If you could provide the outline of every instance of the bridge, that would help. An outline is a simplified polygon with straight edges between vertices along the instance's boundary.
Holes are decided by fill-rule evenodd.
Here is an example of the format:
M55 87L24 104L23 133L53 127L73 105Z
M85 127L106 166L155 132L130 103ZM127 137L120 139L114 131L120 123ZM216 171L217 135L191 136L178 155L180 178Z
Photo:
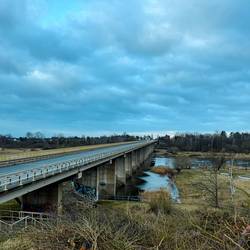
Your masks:
M149 158L153 151L156 141L152 140L149 141L138 141L119 145L100 148L59 156L53 158L29 162L21 164L4 166L0 168L0 204L16 198L22 206L22 210L43 211L47 209L62 213L62 203L63 183L69 181L76 181L82 185L90 187L95 190L97 199L101 196L116 196L117 187L126 184L126 180L133 175L136 170L143 162Z

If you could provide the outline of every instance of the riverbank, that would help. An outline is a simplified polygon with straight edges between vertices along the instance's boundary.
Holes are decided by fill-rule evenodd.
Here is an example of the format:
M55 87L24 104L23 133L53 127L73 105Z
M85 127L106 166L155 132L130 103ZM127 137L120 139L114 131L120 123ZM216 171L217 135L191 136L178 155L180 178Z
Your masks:
M207 159L212 157L219 157L223 156L227 159L249 160L250 160L250 154L248 153L230 153L212 152L204 152L196 151L198 152L188 151L178 151L174 153L168 151L164 149L156 149L155 152L155 154L159 156L178 157L191 157L201 159Z
M100 202L96 208L92 209L87 208L70 200L70 204L65 204L64 216L47 224L42 228L37 227L23 231L16 235L9 236L7 235L0 240L0 249L9 250L15 249L24 250L48 250L52 249L79 250L81 246L87 243L92 245L92 249L99 250L135 250L142 249L175 250L198 249L202 250L213 249L217 250L224 249L236 249L237 244L241 244L242 249L247 249L246 239L242 238L241 234L250 221L250 217L247 215L236 216L228 210L223 209L215 210L208 207L189 211L181 205L171 205L168 210L161 212L157 209L153 211L150 203L108 201ZM183 177L188 175L183 173Z
M170 177L173 177L176 173L177 172L173 169L171 169L167 166L156 166L158 167L153 167L151 170L151 171L160 175L166 175Z
M182 202L179 207L189 210L193 210L203 208L210 205L208 199L208 192L204 189L203 191L198 185L202 183L208 183L209 185L208 179L211 178L211 172L206 170L198 169L192 169L186 170L186 169L181 171L181 173L175 176L175 181L180 193L181 198ZM230 191L230 181L229 177L223 174L226 171L221 170L218 175L218 198L220 207L230 207L234 206L240 209L243 208L243 209L248 207L250 214L249 199L250 197L246 194L250 194L250 181L242 180L234 176L234 182L235 192L233 198L233 203ZM244 174L244 170L240 170L240 174ZM237 170L236 169L234 175L237 176ZM213 189L214 187L210 185L209 187Z
M207 169L184 169L179 173L175 172L174 180L180 192L181 204L172 203L169 195L164 197L154 195L154 192L149 192L152 201L137 202L117 201L99 201L96 208L86 208L83 203L78 203L72 195L66 192L64 198L64 216L53 222L46 223L43 228L31 228L11 236L7 235L0 239L0 249L9 250L15 249L24 250L47 250L54 249L77 250L85 243L91 243L94 250L135 250L142 249L175 250L198 249L202 250L213 249L217 250L224 249L236 249L240 243L241 249L248 249L247 238L242 237L242 233L250 222L250 208L249 199L250 181L244 181L237 178L238 175L245 175L249 172L235 168L233 172L236 190L233 204L229 190L229 179L226 174L226 169L222 168L218 175L219 208L214 208L208 199L206 192L198 188L197 184L203 183L212 175ZM168 184L164 180L164 185Z

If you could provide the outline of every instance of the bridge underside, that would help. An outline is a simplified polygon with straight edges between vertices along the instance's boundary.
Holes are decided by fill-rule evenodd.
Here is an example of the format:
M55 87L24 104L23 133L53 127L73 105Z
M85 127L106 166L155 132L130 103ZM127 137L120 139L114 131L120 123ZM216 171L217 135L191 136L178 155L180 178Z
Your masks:
M21 197L21 202L22 210L25 211L34 211L38 212L51 211L56 211L60 214L62 211L62 183L56 183L45 187L32 192L26 194Z
M86 170L81 171L74 175L61 180L39 188L35 190L29 191L20 197L21 204L23 210L30 211L46 212L51 211L62 213L62 182L70 179L73 180L77 179L77 182L85 186L91 187L96 190L97 201L101 197L107 195L116 195L117 188L126 184L127 179L130 178L140 165L150 157L154 149L154 145L147 145L147 146L122 155L114 159L102 163L96 166L94 166Z

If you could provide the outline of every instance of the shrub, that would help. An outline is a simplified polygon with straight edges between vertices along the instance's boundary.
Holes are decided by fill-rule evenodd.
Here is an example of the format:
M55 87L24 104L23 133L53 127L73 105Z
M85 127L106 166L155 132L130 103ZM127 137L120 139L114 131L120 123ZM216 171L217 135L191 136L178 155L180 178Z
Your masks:
M166 175L170 177L171 179L175 174L174 170L169 168L163 167L155 167L150 170L153 172L164 176Z
M246 231L250 222L250 215L243 216L238 216L231 212L223 209L201 209L193 211L187 211L170 205L170 210L165 208L166 201L170 200L167 192L161 190L158 192L148 192L143 194L148 203L142 203L120 202L120 206L108 206L100 205L93 209L86 207L82 204L77 204L73 203L67 208L63 217L58 218L54 221L50 221L46 227L29 228L16 236L15 235L8 240L0 238L0 249L39 250L53 250L57 249L70 250L79 250L83 244L89 243L93 246L91 250L137 250L141 249L176 250L196 249L203 250L212 249L216 250L227 249L250 249L250 236L241 234ZM154 213L148 210L149 207L158 213ZM168 211L167 214L161 212Z
M159 213L168 214L171 212L172 207L172 203L171 198L168 192L163 190L159 190L161 191L151 192L144 192L142 195L144 200L148 202L151 211L157 214Z

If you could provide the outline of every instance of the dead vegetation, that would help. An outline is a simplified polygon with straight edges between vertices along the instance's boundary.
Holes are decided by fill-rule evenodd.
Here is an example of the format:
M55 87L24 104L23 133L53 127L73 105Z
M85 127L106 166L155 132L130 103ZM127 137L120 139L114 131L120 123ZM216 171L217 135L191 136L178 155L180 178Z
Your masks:
M154 212L156 214L162 213L163 214L170 214L170 213L172 209L172 201L169 193L166 191L162 189L161 190L153 192L143 192L141 195L144 201L148 203L150 208L150 211Z
M220 208L213 208L207 201L204 193L197 190L195 183L199 183L211 173L207 170L190 170L184 169L176 177L176 182L181 194L182 204L173 204L168 193L162 190L158 192L147 192L143 193L144 203L111 201L102 202L95 208L88 208L83 204L72 198L65 201L65 207L64 216L59 219L52 221L43 228L31 228L14 236L0 240L0 249L7 250L17 249L22 250L78 250L82 249L101 250L180 250L193 249L206 250L210 249L223 250L250 249L250 220L249 185L241 185L242 190L237 186L233 204L229 191L229 181L227 176L218 174L218 195L220 203Z
M33 228L19 234L8 240L4 240L0 245L0 249L39 250L79 250L83 245L90 246L94 250L134 250L199 249L203 250L212 249L249 249L249 236L242 234L250 222L250 214L246 213L235 213L230 210L212 209L199 210L188 212L179 208L174 206L166 213L161 210L161 206L157 205L160 210L154 211L150 200L149 204L145 203L138 203L120 202L120 205L116 207L101 205L94 209L90 209L78 205L76 210L75 203L66 208L64 217L50 223L44 229ZM156 199L158 204L159 200L167 197L163 193L159 193Z
M166 167L162 166L162 167L160 166L158 167L154 167L150 170L153 172L159 174L163 176L168 175L166 176L172 177L176 174L175 173L174 169L173 169Z

